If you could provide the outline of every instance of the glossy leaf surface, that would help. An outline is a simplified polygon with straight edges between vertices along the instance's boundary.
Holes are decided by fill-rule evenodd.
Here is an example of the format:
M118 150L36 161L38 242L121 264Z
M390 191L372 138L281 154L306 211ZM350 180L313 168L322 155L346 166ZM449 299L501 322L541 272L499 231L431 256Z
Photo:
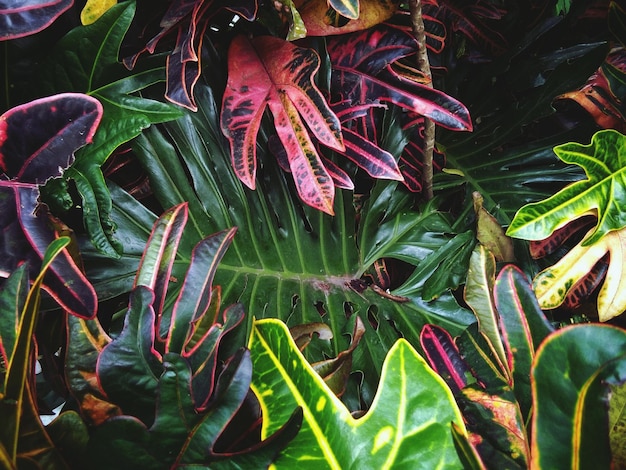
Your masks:
M382 25L368 30L328 40L328 51L334 72L332 76L332 88L345 95L340 98L351 100L355 103L391 103L424 116L428 117L443 127L455 130L472 130L472 124L468 111L462 103L444 93L395 72L392 65L401 58L416 54L417 44L413 36L396 28Z
M478 320L479 328L490 345L498 360L500 369L505 376L511 378L511 372L506 353L503 339L500 333L500 321L493 297L495 278L495 260L492 254L481 245L478 245L472 254L464 294L465 300L472 309Z
M326 0L312 0L310 1L299 1L295 2L306 28L306 34L310 36L323 36L349 33L361 30L367 29L388 19L396 12L399 2L395 0L334 0L330 2Z
M530 204L520 209L507 232L509 235L530 240L538 240L546 238L555 230L563 226L572 220L590 213L596 214L598 218L597 226L582 243L587 246L594 244L611 231L622 229L626 224L626 218L620 209L625 202L626 182L624 175L626 155L626 138L615 130L604 130L595 134L590 144L586 145L575 143L565 144L555 147L554 151L560 159L566 163L578 165L584 169L587 178L568 186L553 196L541 202Z
M532 375L534 411L532 426L532 468L609 468L610 454L606 401L607 387L606 382L615 384L626 380L626 334L622 329L600 325L576 325L561 329L550 336L538 350Z
M8 359L3 363L5 369L0 382L0 414L3 418L3 425L0 430L0 448L4 449L5 456L12 468L16 466L19 453L27 449L29 445L41 446L35 449L43 454L54 452L36 415L33 411L35 407L30 388L30 375L33 368L31 351L41 298L40 291L46 270L49 269L55 257L59 255L70 241L66 236L52 242L43 255L40 271L28 291L18 285L25 283L24 270L19 270L7 285L8 292L3 289L1 294L3 303L15 298L15 304L11 308L1 312L2 326L7 328L0 331L0 340L3 359ZM26 292L26 298L19 298ZM18 315L15 309L21 307ZM23 434L27 435L25 439L21 439ZM53 456L51 462L57 460Z
M51 24L62 14L70 8L73 4L73 0L56 0L44 2L37 0L10 0L0 5L0 41L15 39L34 34L44 29Z
M230 44L228 84L224 95L221 116L222 131L230 140L233 165L236 175L249 187L254 190L257 164L256 148L257 136L264 111L268 106L272 113L278 136L286 150L289 166L301 198L306 204L333 215L334 185L323 164L311 139L310 132L323 144L339 150L344 148L338 119L328 106L323 96L312 81L319 68L319 57L314 51L298 47L281 39L265 36L251 40L239 35ZM308 130L302 119L307 122Z
M78 153L76 161L65 176L75 181L82 200L84 223L95 245L102 251L110 256L118 256L122 248L112 235L114 225L110 218L111 201L100 167L119 145L130 140L152 124L174 119L180 115L179 111L171 105L138 96L138 92L165 79L163 67L152 67L129 76L118 60L119 49L123 38L129 27L135 12L134 2L125 2L112 7L96 23L74 29L58 42L54 50L42 65L42 86L39 92L48 93L64 90L80 91L97 99L102 103L103 113L101 124L91 146Z
M399 465L410 467L421 466L444 468L456 468L459 464L449 428L450 421L463 426L461 416L449 389L405 340L400 339L390 350L383 366L380 386L371 408L365 416L356 420L314 371L299 352L285 325L277 319L255 321L249 345L254 366L253 389L261 402L264 414L263 435L273 432L299 406L303 408L303 428L274 464L278 468L348 468L357 465L373 468L393 468Z
M0 236L0 274L5 277L22 262L28 261L32 279L37 276L46 249L57 237L51 228L47 208L41 205L39 199L39 186L52 178L59 177L74 160L74 152L92 141L102 114L102 108L97 100L82 94L66 93L33 101L11 109L0 117L0 226L2 230ZM63 252L55 260L44 281L44 288L65 308L74 314L86 317L94 317L97 309L97 298L92 286L67 252Z
M188 229L181 242L172 275L181 280L196 241L226 227L238 227L237 234L216 271L215 283L222 286L222 303L242 302L249 314L258 318L273 316L283 319L292 326L322 321L331 327L333 340L315 341L304 352L312 363L335 356L349 347L349 338L353 331L356 313L367 329L353 356L353 369L371 371L363 383L349 388L346 394L354 396L355 390L361 390L366 403L372 400L385 353L398 337L396 327L417 344L421 327L424 323L438 323L456 335L474 318L470 312L460 307L450 293L444 292L434 301L425 301L422 297L423 284L433 274L430 269L419 271L401 294L409 299L402 303L380 296L359 279L380 258L393 257L418 266L423 258L447 243L454 232L450 215L438 211L434 204L415 210L409 193L394 190L396 183L380 182L362 215L363 233L355 234L351 193L340 193L335 203L336 214L334 218L299 204L297 195L276 165L263 165L256 191L246 189L233 173L227 143L221 134L214 100L208 88L200 87L197 94L203 104L202 111L167 125L168 136L153 129L137 141L136 152L150 175L156 196L165 208L187 201L189 209ZM155 216L121 190L115 190L115 212L119 236L127 240L128 255L118 261L98 257L85 246L90 258L90 275L106 295L130 289L142 250ZM266 158L260 145L259 156ZM191 186L186 175L191 175Z
M600 321L606 321L623 313L626 309L626 279L624 275L626 266L624 262L623 254L626 247L626 229L611 231L598 241L588 245L587 241L592 235L596 229L592 229L587 234L585 239L576 245L554 265L547 268L538 274L533 281L535 292L542 308L547 309L555 308L561 305L572 291L579 285L594 268L608 253L610 257L609 266L598 294L597 303L598 314Z

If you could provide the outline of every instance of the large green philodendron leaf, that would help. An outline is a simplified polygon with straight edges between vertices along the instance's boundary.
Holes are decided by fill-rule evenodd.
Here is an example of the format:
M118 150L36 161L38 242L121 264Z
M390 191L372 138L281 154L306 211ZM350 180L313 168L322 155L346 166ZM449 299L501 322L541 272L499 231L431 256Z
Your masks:
M583 240L583 246L589 246L598 242L611 231L626 227L626 214L623 210L626 200L626 137L614 130L602 130L594 135L589 145L570 143L555 147L554 151L560 159L566 163L578 165L584 169L587 178L569 185L548 199L521 207L507 231L508 235L529 240L542 240L551 235L555 230L564 226L572 220L591 213L597 215L598 221L596 228Z
M393 468L459 468L460 464L453 442L450 423L454 421L465 433L462 417L449 388L404 339L399 339L389 351L383 365L380 385L369 412L360 419L354 419L347 408L332 392L299 352L284 323L275 319L264 319L254 323L249 345L253 366L252 387L260 401L263 411L262 436L270 435L286 421L298 406L303 409L303 425L296 437L274 462L275 468L329 468L333 469L362 468L388 469Z
M165 66L154 66L129 74L118 60L121 42L131 24L135 11L135 2L123 2L107 11L100 19L91 25L75 28L59 41L52 53L42 65L40 78L37 84L37 93L54 93L66 91L83 92L98 99L103 107L102 120L91 145L78 152L71 168L65 173L65 177L73 179L82 198L84 223L95 246L105 254L116 257L124 250L112 236L114 225L110 218L111 200L100 167L119 145L130 140L152 124L175 119L182 114L175 106L138 96L138 92L165 79Z
M566 327L550 335L538 350L532 373L533 401L535 408L532 424L532 469L560 468L577 469L594 468L610 468L611 455L609 442L608 413L606 403L608 384L617 384L626 380L626 331L615 327L585 324Z
M469 311L461 307L446 289L433 301L422 299L422 289L433 270L420 271L400 302L380 296L359 278L381 257L393 257L417 265L432 252L442 249L455 234L451 215L437 211L433 203L418 211L412 208L412 199L392 182L380 182L361 216L368 230L357 236L354 225L355 215L350 192L340 192L335 199L336 216L332 217L301 204L290 180L272 160L267 161L262 140L258 150L260 160L257 189L253 191L243 186L232 170L227 142L221 135L216 105L209 88L198 84L196 95L201 106L198 112L166 125L169 137L153 127L137 140L136 151L148 173L156 196L164 208L187 201L189 209L189 219L173 270L173 277L181 280L195 243L209 234L237 226L237 234L216 272L215 283L222 286L222 302L226 304L241 302L252 317L278 317L292 326L323 321L333 332L333 340L314 340L304 353L312 363L323 360L348 349L356 314L360 316L367 330L354 354L353 368L365 372L361 393L366 404L372 400L385 354L399 336L399 332L413 344L418 344L421 326L426 323L440 324L456 335L474 318ZM130 289L141 251L155 217L122 191L114 189L114 213L118 226L118 237L124 240L129 254L119 260L105 259L83 247L90 278L99 292L106 298ZM358 409L360 403L352 390L343 395ZM361 386L361 377L354 377L353 391ZM251 319L247 319L247 331L251 331Z
M444 91L454 96L468 107L474 123L474 131L467 134L438 130L437 143L446 156L446 167L443 173L435 174L434 187L436 192L464 185L467 205L471 204L471 194L477 191L484 197L484 207L493 214L502 225L508 226L517 210L526 203L538 201L551 195L566 184L581 179L580 168L568 166L554 157L553 146L594 133L595 127L579 123L570 129L556 126L549 119L554 114L553 99L564 92L578 87L591 75L604 58L606 50L602 44L586 44L568 48L559 48L534 57L531 65L524 50L541 40L546 30L535 29L522 38L517 47L510 47L510 54L502 57L489 66L459 66L447 76ZM533 129L541 119L548 119L545 126L551 131L522 134L524 129Z

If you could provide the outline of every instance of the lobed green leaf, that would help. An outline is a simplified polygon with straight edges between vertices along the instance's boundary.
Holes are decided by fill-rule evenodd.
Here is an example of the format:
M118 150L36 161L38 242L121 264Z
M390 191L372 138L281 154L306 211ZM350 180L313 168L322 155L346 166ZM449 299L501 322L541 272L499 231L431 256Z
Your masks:
M353 419L348 410L315 372L298 350L284 323L274 318L255 321L249 345L253 362L252 387L261 403L264 419L262 433L265 437L283 423L296 407L302 407L304 420L300 432L274 463L277 468L352 468L359 466L384 469L401 467L454 468L460 466L449 426L452 421L463 430L463 421L452 394L441 378L429 368L425 362L405 340L399 339L390 350L383 366L380 386L369 411L360 419Z

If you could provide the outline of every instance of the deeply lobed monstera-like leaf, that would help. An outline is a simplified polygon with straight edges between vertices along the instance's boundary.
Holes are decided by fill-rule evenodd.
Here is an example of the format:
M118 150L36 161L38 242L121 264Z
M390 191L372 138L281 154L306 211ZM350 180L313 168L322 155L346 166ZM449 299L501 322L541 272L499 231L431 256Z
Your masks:
M383 365L380 385L371 407L365 416L355 420L346 408L320 378L299 352L284 323L273 318L254 322L249 345L253 363L253 389L261 402L263 410L263 436L272 433L288 418L297 406L303 409L303 424L299 433L274 463L277 468L353 468L358 465L367 468L393 468L397 466L433 468L457 468L459 464L449 426L452 421L464 432L464 427L460 413L447 386L404 339L399 339L390 350Z
M67 93L36 100L11 109L0 117L0 254L0 275L5 277L24 261L29 261L29 273L33 279L39 271L46 248L57 237L50 227L50 216L46 206L39 204L39 187L52 178L59 177L74 160L74 152L92 141L102 115L102 107L97 100L86 95ZM53 262L44 281L43 287L69 312L84 317L93 317L97 310L97 299L95 291L67 251L63 251Z
M333 332L332 340L314 340L304 353L313 362L335 357L347 348L358 315L367 329L353 356L353 368L358 371L370 371L362 379L352 374L344 398L354 410L372 401L385 351L392 346L400 331L415 344L419 337L419 326L425 322L442 324L457 334L472 318L471 313L459 306L447 289L452 284L447 277L429 280L436 266L447 258L458 257L459 243L449 244L456 234L450 214L437 210L437 202L415 209L410 193L399 189L396 182L382 181L376 185L361 214L359 233L355 231L352 194L341 191L335 201L336 216L332 217L300 204L295 190L278 166L267 161L266 146L260 144L258 157L265 162L259 169L257 190L250 192L233 173L227 142L220 132L218 109L209 87L198 87L203 109L167 126L166 133L153 129L137 141L136 153L149 175L156 196L163 206L170 207L185 201L189 203L189 223L178 253L180 257L174 264L173 276L181 280L195 242L230 225L238 227L237 235L216 271L216 282L223 287L223 302L242 302L255 317L277 316L292 325L325 322ZM117 261L95 255L88 245L84 245L91 277L106 298L129 290L146 240L155 216L130 196L113 186L118 235L126 241L126 255ZM361 277L380 258L395 258L418 267L408 283L401 287L400 299L376 293ZM460 269L455 266L447 275L458 280ZM423 296L425 283L434 294L426 300ZM431 264L422 263L434 251L438 254ZM467 260L456 258L461 267ZM464 239L471 246L472 237Z

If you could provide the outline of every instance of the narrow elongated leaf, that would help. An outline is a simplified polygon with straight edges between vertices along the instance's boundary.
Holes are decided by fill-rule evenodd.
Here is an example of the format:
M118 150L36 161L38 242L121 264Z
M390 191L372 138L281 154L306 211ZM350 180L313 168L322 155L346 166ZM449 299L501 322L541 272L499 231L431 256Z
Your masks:
M331 38L328 42L328 51L333 66L332 87L338 90L348 90L348 95L341 98L352 100L355 104L385 102L391 103L429 118L444 127L455 130L472 130L472 124L469 113L463 104L442 92L397 74L390 65L402 58L417 53L416 39L409 34L391 26L379 26L369 30L337 38Z
M606 382L615 384L626 380L626 332L618 328L601 325L574 325L555 332L539 348L532 374L533 399L535 406L532 423L532 456L531 468L570 468L574 469L591 468L609 468L610 458L606 396L608 391Z
M530 415L532 406L530 380L531 366L535 356L535 352L539 345L553 330L539 306L528 279L518 268L512 265L507 265L501 270L496 279L493 293L495 306L499 315L503 341L507 356L508 367L512 371L513 389L524 419Z
M167 81L165 97L171 102L197 112L197 106L194 95L194 88L202 71L203 42L208 26L216 28L216 21L221 27L225 16L225 9L232 13L228 27L232 28L237 19L242 18L252 22L256 18L258 7L258 0L191 0L175 0L170 2L158 25L160 31L138 52L124 59L125 65L132 70L139 56L145 52L154 53L160 40L171 33L177 33L175 45L167 57ZM155 17L153 2L139 2L136 21L139 29L150 31L154 29L152 23Z
M154 292L156 299L155 307L158 312L162 311L166 296L173 263L179 244L183 229L187 221L187 205L183 203L168 210L161 215L155 224L138 268L134 286L142 285L148 287ZM165 330L169 329L169 323L164 325Z
M27 295L29 286L27 266L24 264L18 268L4 281L0 295L0 356L3 364L8 364L10 358L13 354L18 334L19 319L22 312Z
M137 467L148 469L161 469L165 465L169 466L200 465L220 469L219 461L227 457L226 463L232 468L246 462L265 467L269 465L279 451L297 431L299 422L297 414L275 435L243 454L228 454L224 456L213 452L213 446L223 429L241 405L249 390L251 367L249 352L242 350L226 365L218 383L216 394L209 410L199 414L194 406L189 390L191 375L188 363L179 355L171 353L164 355L164 370L158 381L156 414L151 428L130 416L122 416L109 420L96 429L90 441L89 451L98 457L92 461L97 468L107 469L112 466ZM129 445L133 446L132 454L127 451Z
M0 7L0 41L14 39L30 35L38 32L44 29L52 23L73 5L73 0L56 0L43 2L39 0L13 0L8 2L4 2Z
M464 294L464 298L475 314L481 331L485 336L497 358L500 369L510 380L511 376L510 366L508 362L504 344L500 332L500 321L493 297L495 278L495 261L493 255L481 245L477 245L471 256L470 263Z
M296 437L274 464L278 468L349 468L357 465L369 468L394 468L399 465L408 467L449 468L459 467L459 463L449 427L451 420L463 429L463 421L449 389L405 340L401 339L391 348L383 366L380 386L371 408L363 418L356 420L314 371L299 352L285 325L277 319L266 319L254 322L250 345L251 354L254 366L253 389L261 402L264 414L263 435L267 435L280 426L297 406L302 407L304 419L302 428Z
M614 130L604 130L595 134L590 144L584 145L573 143L565 144L555 147L554 151L560 159L566 163L575 164L583 168L587 177L585 180L573 183L546 200L528 205L520 209L507 232L509 235L530 240L537 240L546 238L554 231L574 219L594 212L598 218L597 226L584 240L583 245L588 246L597 242L612 230L618 230L626 226L626 218L620 209L625 202L626 192L626 180L624 176L624 168L626 164L626 137Z
M212 284L218 264L222 259L226 250L232 241L235 234L236 228L212 236L200 242L193 250L190 266L185 276L185 280L178 297L172 315L172 319L167 346L168 351L182 352L189 339L193 322L203 319L211 302L212 292ZM193 333L198 335L198 326L195 326ZM200 339L196 339L195 346Z
M447 331L434 325L425 325L420 335L420 343L431 366L446 382L455 396L459 394L464 387L468 384L471 376L471 372L469 368L462 358L452 338Z
M161 356L154 348L155 338L155 313L153 308L154 294L145 286L138 286L132 293L122 332L116 339L105 346L98 357L96 372L101 386L109 400L121 406L123 412L137 417L146 423L150 423L154 416L154 400L159 378L163 372Z
M22 410L25 405L24 400L30 398L27 386L27 378L32 367L30 359L35 327L39 310L40 298L40 290L46 270L49 268L54 259L69 243L69 238L63 237L53 241L43 255L40 273L34 280L25 300L19 318L15 318L18 323L11 328L8 334L13 336L14 332L18 333L12 339L13 345L11 353L5 366L6 372L0 385L0 414L3 418L3 424L0 428L0 443L7 453L13 467L16 465Z
M232 42L229 51L229 75L227 87L223 100L221 122L223 132L230 140L234 172L249 188L256 188L256 143L261 119L267 105L271 110L278 135L287 152L290 167L300 195L304 202L328 213L333 214L334 185L323 165L300 115L306 119L308 128L322 144L340 150L344 149L338 120L313 82L313 78L319 68L319 56L312 50L300 48L280 39L268 36L258 37L251 41L243 36L238 36Z

